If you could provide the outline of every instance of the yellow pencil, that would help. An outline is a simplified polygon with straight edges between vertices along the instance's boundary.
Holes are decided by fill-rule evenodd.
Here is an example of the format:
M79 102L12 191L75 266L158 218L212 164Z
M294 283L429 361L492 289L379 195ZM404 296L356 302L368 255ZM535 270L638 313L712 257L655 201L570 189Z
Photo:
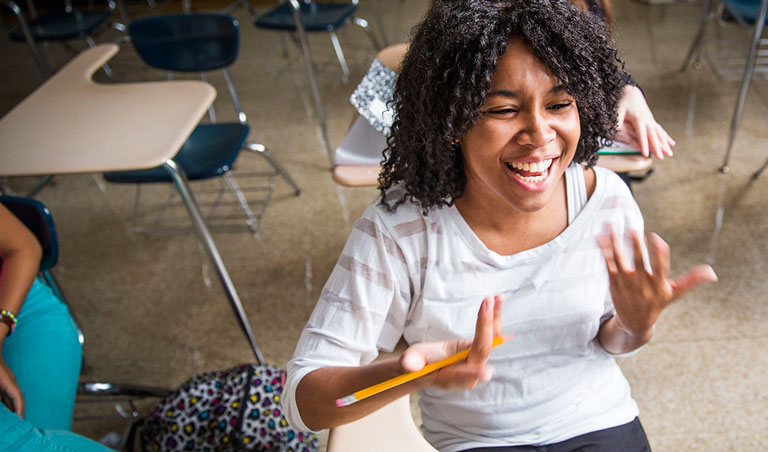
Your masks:
M469 348L446 358L427 365L417 371L407 373L361 390L336 400L335 404L339 407L346 406L394 387L408 382L453 364L457 363L466 359L469 353ZM495 347L504 342L504 338L500 336L493 338L492 347Z

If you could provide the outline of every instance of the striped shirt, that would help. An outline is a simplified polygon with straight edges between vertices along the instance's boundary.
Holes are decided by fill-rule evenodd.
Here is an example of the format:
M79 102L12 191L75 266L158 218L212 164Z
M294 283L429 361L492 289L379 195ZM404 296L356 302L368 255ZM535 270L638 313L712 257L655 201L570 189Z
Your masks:
M561 234L546 244L510 256L500 255L486 248L455 207L442 207L423 215L419 207L407 202L391 214L375 200L354 225L341 255L300 338L293 358L289 363L283 405L290 422L298 429L307 430L296 407L295 389L303 375L325 366L358 366L375 360L379 350L391 351L402 336L408 344L473 337L479 304L487 296L504 294L503 333L515 333L515 338L493 350L489 362L494 368L493 380L472 390L445 391L434 387L421 392L422 430L427 440L440 450L450 452L475 447L552 443L629 422L639 413L626 381L613 357L601 348L596 338L601 323L613 314L607 270L595 237L603 233L607 222L622 239L627 257L631 263L631 230L643 231L643 218L626 185L614 173L596 166L596 190L588 200L581 166L573 165L565 172L570 224Z

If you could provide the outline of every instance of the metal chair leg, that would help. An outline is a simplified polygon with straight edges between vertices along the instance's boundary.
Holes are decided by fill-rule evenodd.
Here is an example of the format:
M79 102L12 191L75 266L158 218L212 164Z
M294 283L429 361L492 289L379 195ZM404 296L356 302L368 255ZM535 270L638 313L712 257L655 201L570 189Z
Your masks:
M768 11L768 0L762 0L759 13L756 19L752 41L744 73L740 90L732 119L728 143L725 156L720 171L726 174L729 170L728 163L735 139L736 133L741 120L746 97L754 70L757 51L765 24L766 14Z
M222 176L229 189L235 197L239 205L248 219L247 224L254 236L257 234L262 215L256 216L250 207L246 198L234 177L228 172L222 175Z
M291 5L297 32L300 42L306 70L313 98L315 111L319 124L328 156L330 165L331 169L334 164L334 149L330 141L326 119L314 70L312 63L311 53L305 29L301 18L299 0L290 0Z
M374 48L378 53L382 48L375 36L367 21L364 19L357 17L353 19L355 24L362 28L366 33Z
M287 171L285 171L279 163L271 154L265 146L259 143L246 143L245 147L250 151L259 153L261 155L266 158L275 171L293 187L295 191L294 192L296 196L300 195L302 191L298 185L293 179Z
M382 40L384 46L388 46L389 44L388 36L387 36L382 17L381 8L379 4L378 0L370 0L371 5L376 19L377 25L379 29Z
M682 73L686 70L690 63L694 59L694 55L698 59L700 49L706 30L708 24L711 20L713 16L712 10L712 0L705 0L705 1L702 7L700 27L683 63L680 70Z
M301 190L294 180L270 154L264 145L257 143L245 143L245 149L258 153L265 157L276 172L290 184L295 190L297 197L301 192ZM223 71L225 76L225 80L229 90L235 109L238 114L239 121L244 124L248 121L246 115L243 110L229 70L225 68Z
M762 166L752 175L753 179L756 179L760 177L765 169L768 168L768 159L766 159L766 160Z
M238 115L238 119L241 123L245 124L247 120L246 114L244 112L233 82L232 79L231 74L228 68L224 68L223 71L228 89L235 109Z
M173 391L167 388L150 386L124 384L101 382L81 382L78 386L78 393L82 395L117 396L142 397L164 397Z
M74 311L64 295L58 282L50 270L42 271L40 275L47 286L49 286L58 299L67 306L70 316L72 319L78 334L78 340L81 346L83 346L85 341L85 337L80 325L80 323Z
M40 41L40 45L43 49L46 56L47 63L51 70L53 74L59 69L54 58L48 41Z
M212 124L217 122L215 110L213 103L208 107L208 112L209 120ZM201 72L200 75L200 80L204 82L208 81L207 75L205 72ZM169 71L169 75L170 77L170 73Z
M329 34L338 60L342 70L342 80L345 85L349 82L349 69L344 55L339 42L337 34L332 30Z
M52 181L53 177L52 175L47 175L41 177L38 181L27 193L25 197L33 198L46 186Z
M17 4L11 0L3 0L3 3L16 15L21 31L32 54L37 68L39 77L43 81L50 77L54 72L51 66L44 61L32 37L23 14L23 13Z
M248 13L252 21L258 17L258 14L248 0L235 0L235 1L225 8L225 9L220 11L221 14L230 14L240 7L243 7Z
M174 198L176 190L170 189L165 202L158 213L156 214L151 222L139 221L141 208L141 198L142 184L136 184L136 188L134 198L134 203L131 216L130 228L135 232L143 234L150 234L159 230L165 214L171 207L171 202Z
M113 74L112 70L111 69L108 64L105 63L102 67L102 69L107 76L107 77L112 78ZM95 42L90 36L86 36L85 39L89 47L92 48L96 46Z
M36 8L33 1L31 0L26 0L27 6L29 11L32 18L37 18L38 14L36 10ZM71 5L68 6L71 8Z
M115 5L121 18L123 27L126 27L130 22L130 17L128 14L123 0L116 0ZM148 0L148 6L154 10L155 4L154 0Z
M171 177L187 209L196 231L198 238L215 268L242 332L246 337L254 353L257 363L262 365L265 361L257 344L250 324L245 313L243 306L221 256L209 231L203 220L198 206L190 189L184 171L170 158L163 166Z

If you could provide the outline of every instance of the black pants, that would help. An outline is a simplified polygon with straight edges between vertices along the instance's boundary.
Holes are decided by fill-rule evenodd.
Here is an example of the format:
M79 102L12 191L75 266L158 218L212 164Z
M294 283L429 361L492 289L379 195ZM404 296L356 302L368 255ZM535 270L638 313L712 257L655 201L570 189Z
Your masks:
M565 441L553 444L540 446L525 446L489 447L468 449L461 452L651 452L646 435L638 418L626 424L578 436Z

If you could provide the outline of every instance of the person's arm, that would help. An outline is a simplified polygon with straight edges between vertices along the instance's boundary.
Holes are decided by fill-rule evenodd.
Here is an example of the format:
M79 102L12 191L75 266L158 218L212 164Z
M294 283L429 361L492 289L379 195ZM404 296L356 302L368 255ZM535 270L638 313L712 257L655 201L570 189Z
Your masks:
M400 66L408 49L409 45L408 43L398 43L386 47L377 53L377 58L387 67L398 74Z
M665 308L692 288L700 284L718 280L710 265L699 265L690 269L682 276L672 279L668 277L670 266L670 248L657 234L651 234L648 238L648 251L651 271L646 270L643 260L642 242L643 238L638 232L632 232L632 239L634 255L634 266L628 265L621 250L620 239L610 230L607 235L600 237L598 241L605 260L610 280L610 291L616 313L602 324L598 332L598 339L602 347L611 354L629 353L650 341L654 324Z
M6 208L0 203L0 309L5 309L17 314L37 274L42 254L41 246L35 236ZM7 327L0 323L0 337L4 338L7 334Z
M485 298L478 312L474 339L461 340L446 342L417 344L408 348L400 359L392 359L357 367L328 367L317 369L304 376L296 388L296 403L304 424L312 430L330 428L356 420L405 395L417 390L435 386L448 390L457 389L471 389L481 382L489 382L493 370L486 365L492 348L493 338L501 335L501 316L503 301L501 296ZM343 407L336 406L336 400L357 391L405 373L418 370L430 363L444 358L470 347L468 358L464 361L444 368L412 381Z
M40 245L36 238L7 208L0 204L0 308L17 315L37 274L42 253ZM6 404L10 404L9 408L23 418L24 410L24 400L14 376L0 356L0 391ZM10 330L6 324L0 322L0 351Z
M401 43L388 46L378 52L375 58L393 73L397 75L401 63L408 49L408 43ZM361 82L357 86L351 100L356 108L349 127L350 129L360 115L361 111L365 114L363 110L358 111L360 104L353 100L358 94L359 90L363 90L366 94L369 90L370 84L374 83L381 88L387 88L390 92L394 87L394 80L383 79L379 78L369 79L369 73L374 69L374 63L372 63ZM378 98L378 100L386 104L393 99L389 98ZM385 125L387 129L391 126L391 121ZM371 121L370 117L366 116L366 118ZM371 123L376 127L376 124Z
M672 148L676 143L661 125L656 121L643 93L638 86L628 83L623 89L621 98L618 105L618 129L617 140L635 147L641 151L644 156L652 155L659 159L673 155Z

